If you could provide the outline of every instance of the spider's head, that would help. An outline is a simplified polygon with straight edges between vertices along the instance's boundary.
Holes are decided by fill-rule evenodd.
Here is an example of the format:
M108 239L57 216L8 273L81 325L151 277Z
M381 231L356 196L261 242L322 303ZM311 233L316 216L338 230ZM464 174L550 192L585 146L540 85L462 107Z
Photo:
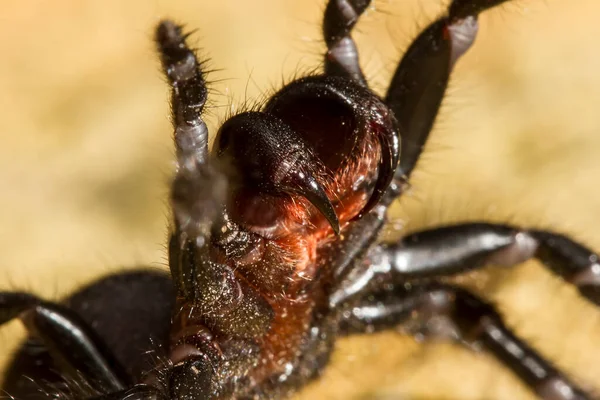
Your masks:
M234 220L253 232L274 238L291 230L312 226L322 229L322 221L326 222L336 234L340 232L340 226L352 219L365 213L377 203L388 186L398 163L399 142L394 119L378 98L370 92L346 80L328 77L311 77L295 81L278 92L261 112L246 112L235 116L224 123L219 132L215 147L218 156L226 159L234 171L228 210Z

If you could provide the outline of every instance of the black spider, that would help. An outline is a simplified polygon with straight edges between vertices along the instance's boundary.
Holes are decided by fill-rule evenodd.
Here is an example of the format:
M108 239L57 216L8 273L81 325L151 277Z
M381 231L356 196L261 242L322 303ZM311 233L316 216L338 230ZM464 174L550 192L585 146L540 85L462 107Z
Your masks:
M232 116L219 130L213 156L208 154L208 131L201 117L207 93L203 74L178 25L166 20L157 27L156 39L165 71L172 87L172 105L178 168L172 187L173 228L169 244L170 276L145 270L111 275L72 295L64 304L49 303L25 292L0 292L0 323L19 317L32 334L7 371L5 390L18 399L58 397L129 400L140 399L274 398L287 396L323 371L337 336L391 328L410 321L423 335L442 335L489 350L542 398L564 400L592 398L507 329L495 308L464 289L424 278L449 276L490 264L513 265L536 256L552 271L574 285L588 299L599 304L600 263L594 253L560 234L482 223L448 226L412 234L395 243L376 243L390 204L402 193L429 133L444 94L453 65L475 40L479 13L505 0L454 0L445 16L431 24L417 37L404 56L383 100L370 90L358 65L356 48L349 33L370 0L331 0L326 8L323 29L327 48L324 74L297 79L280 90L260 110ZM161 346L166 350L165 360L157 366L147 353ZM433 332L427 321L434 317L447 320Z

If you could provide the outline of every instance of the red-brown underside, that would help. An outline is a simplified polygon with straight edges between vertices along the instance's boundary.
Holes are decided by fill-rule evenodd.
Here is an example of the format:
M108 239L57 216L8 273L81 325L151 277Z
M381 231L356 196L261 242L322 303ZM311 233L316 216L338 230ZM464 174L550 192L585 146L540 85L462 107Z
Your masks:
M317 273L321 272L327 277L327 271L319 271L323 266L317 262L319 251L328 244L338 240L326 219L311 205L304 198L282 199L282 206L285 211L281 216L281 226L287 227L286 232L275 239L265 239L267 246L273 246L275 250L249 268L260 269L272 263L272 258L277 258L286 265L261 273L270 274L271 282L275 281L280 290L276 292L272 287L256 287L274 309L274 318L269 331L261 340L262 355L260 367L253 372L253 377L259 381L281 371L285 364L294 360L309 329L315 306L324 300L324 284L329 280L321 276L316 282ZM366 134L364 143L359 143L353 157L332 174L334 178L329 182L323 182L328 196L332 201L340 222L342 238L346 226L363 208L371 193L371 184L376 179L380 154L380 145L374 133ZM244 281L249 267L236 268L236 274L242 274ZM363 178L367 184L356 190L356 182Z

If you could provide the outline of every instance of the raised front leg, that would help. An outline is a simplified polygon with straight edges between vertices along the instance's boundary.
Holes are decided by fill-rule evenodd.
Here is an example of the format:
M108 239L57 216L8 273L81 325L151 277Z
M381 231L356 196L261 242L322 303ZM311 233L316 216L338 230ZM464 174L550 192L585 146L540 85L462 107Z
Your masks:
M452 339L474 348L482 348L490 352L509 368L543 400L586 400L594 398L575 384L563 373L519 338L507 327L494 307L464 289L454 286L442 284L413 284L409 286L398 285L392 290L378 289L364 293L358 298L342 306L340 326L342 331L347 334L360 333L393 328L406 323L426 337L443 337ZM433 318L442 319L435 324L427 324ZM432 326L437 330L427 329Z
M367 256L368 262L354 269L340 285L332 297L331 304L337 304L361 291L375 280L383 280L399 283L414 278L448 276L489 265L512 266L523 262L531 258L537 258L551 271L570 283L576 285L582 295L596 304L600 305L600 265L597 254L565 236L559 234L536 230L526 230L508 226L483 223L469 223L438 228L415 233L408 236L396 243L379 245L371 249Z
M172 88L171 99L172 119L176 152L177 171L172 185L171 196L174 216L178 230L184 232L190 237L197 237L199 242L207 241L213 228L217 229L221 227L222 211L221 203L225 189L225 179L209 159L208 144L209 131L202 117L208 93L204 74L196 56L186 43L187 34L182 31L182 27L169 20L164 20L157 27L155 37L164 72ZM172 270L173 278L180 293L186 290L182 282L184 272Z
M367 83L359 64L358 50L350 34L360 16L370 4L372 0L330 0L326 8L323 23L323 34L327 47L327 51L325 55L325 74L330 75L347 76L367 87Z
M413 42L404 55L392 79L385 98L386 102L394 113L398 121L402 140L400 163L397 176L403 181L407 181L419 158L437 115L448 84L451 72L456 62L473 44L478 30L477 18L480 13L502 3L507 0L454 0L450 4L446 15L429 25Z
M344 234L344 239L331 246L330 252L331 266L336 281L342 281L344 276L354 270L353 262L358 254L366 251L377 237L377 233L386 222L386 209L401 194L421 154L440 107L453 68L457 61L473 44L478 30L477 16L482 12L504 2L505 0L455 0L450 4L446 14L431 24L417 36L401 60L386 94L385 101L397 119L400 136L400 160L394 179L377 206L350 227ZM367 6L367 2L358 2L365 8L353 7L339 7L344 4L349 5L350 1L332 1L328 5L327 12L336 16L338 23L329 23L339 28L332 32L342 32L341 26L346 26L348 32L358 16ZM342 16L351 14L353 10L356 17L347 19L347 25L341 24ZM332 18L326 16L325 22ZM329 41L328 48L333 48Z

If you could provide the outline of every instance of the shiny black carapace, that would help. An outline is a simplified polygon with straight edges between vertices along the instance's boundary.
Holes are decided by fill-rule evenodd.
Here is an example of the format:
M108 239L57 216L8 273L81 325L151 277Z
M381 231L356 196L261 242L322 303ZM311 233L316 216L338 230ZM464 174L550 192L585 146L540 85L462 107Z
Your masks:
M302 77L284 86L258 110L234 115L219 128L212 153L208 151L209 133L201 115L207 98L205 75L180 26L166 19L157 26L155 38L164 70L172 89L171 101L177 164L171 192L173 222L168 246L170 275L146 269L106 276L56 305L25 292L0 292L0 324L18 317L31 333L5 374L4 391L15 399L180 400L205 399L271 399L285 397L315 378L326 368L336 337L391 328L410 320L414 331L424 336L440 335L489 350L543 399L567 400L592 398L509 330L493 307L466 290L430 279L458 274L488 264L513 265L535 256L589 299L600 304L600 266L596 254L560 234L484 223L463 224L414 233L395 243L378 243L389 205L402 194L432 127L455 63L476 40L478 14L505 1L501 0L452 0L446 14L428 26L412 43L397 68L384 99L372 92L359 66L357 50L350 34L360 15L368 8L371 0L330 0L325 9L323 32L326 45L323 74ZM429 330L431 317L446 318L443 329Z

